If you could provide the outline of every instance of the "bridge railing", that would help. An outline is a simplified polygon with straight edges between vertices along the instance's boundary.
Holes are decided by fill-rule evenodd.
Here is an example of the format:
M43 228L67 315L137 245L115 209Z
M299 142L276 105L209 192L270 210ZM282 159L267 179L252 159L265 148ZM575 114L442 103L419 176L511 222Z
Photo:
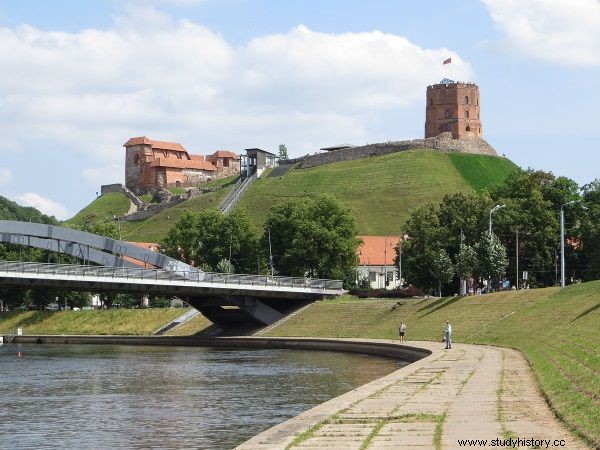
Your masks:
M342 290L342 281L337 280L261 275L202 272L194 272L158 269L98 266L84 265L5 261L0 261L0 271L24 273L82 276L87 276L149 280L171 280L181 282L196 282L232 285L243 285L296 288L328 290Z

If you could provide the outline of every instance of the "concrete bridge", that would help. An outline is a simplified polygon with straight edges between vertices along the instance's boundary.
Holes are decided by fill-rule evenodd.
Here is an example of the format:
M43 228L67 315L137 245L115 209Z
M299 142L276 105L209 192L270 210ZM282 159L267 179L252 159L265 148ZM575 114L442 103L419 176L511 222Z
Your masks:
M270 325L298 308L318 299L339 295L342 291L342 281L259 275L231 274L203 272L187 264L159 253L126 242L67 228L43 224L12 221L0 221L0 242L37 248L77 257L82 261L82 265L0 261L0 284L27 288L42 287L95 292L115 292L177 296L201 312L222 329L241 324Z

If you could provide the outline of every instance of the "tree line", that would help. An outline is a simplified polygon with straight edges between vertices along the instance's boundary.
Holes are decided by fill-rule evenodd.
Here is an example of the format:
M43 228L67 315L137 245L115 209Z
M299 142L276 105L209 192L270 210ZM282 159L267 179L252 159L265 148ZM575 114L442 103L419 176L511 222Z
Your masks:
M494 287L501 280L508 280L512 286L523 285L522 272L526 270L528 277L526 284L530 287L554 286L560 279L560 210L562 205L565 215L565 248L566 272L569 282L594 280L600 276L600 183L598 179L580 188L574 181L565 177L556 177L552 173L530 170L513 172L503 184L479 193L467 194L458 193L446 195L441 202L422 205L412 211L403 231L410 237L402 245L402 262L406 281L429 292L459 293L459 278L474 278L480 288L485 280L491 280ZM493 214L493 231L489 234L490 212L496 205L505 205Z

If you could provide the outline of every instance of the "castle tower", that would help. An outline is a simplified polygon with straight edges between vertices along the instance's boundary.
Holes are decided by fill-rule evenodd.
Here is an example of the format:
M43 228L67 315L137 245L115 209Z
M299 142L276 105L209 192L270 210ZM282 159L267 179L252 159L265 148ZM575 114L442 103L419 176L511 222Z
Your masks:
M444 78L439 84L432 85L427 87L426 101L427 101L426 111L425 138L434 137L444 132L451 132L454 139L476 139L482 137L482 127L480 117L479 90L477 84L455 82Z

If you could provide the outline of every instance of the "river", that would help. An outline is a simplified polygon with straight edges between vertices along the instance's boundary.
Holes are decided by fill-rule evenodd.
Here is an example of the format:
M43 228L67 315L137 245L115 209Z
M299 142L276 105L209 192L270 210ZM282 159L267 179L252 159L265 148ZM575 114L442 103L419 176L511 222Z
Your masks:
M117 448L140 449L230 449L262 431L320 403L394 371L406 363L391 359L347 353L288 350L241 349L95 345L5 345L0 347L0 449L110 449Z

